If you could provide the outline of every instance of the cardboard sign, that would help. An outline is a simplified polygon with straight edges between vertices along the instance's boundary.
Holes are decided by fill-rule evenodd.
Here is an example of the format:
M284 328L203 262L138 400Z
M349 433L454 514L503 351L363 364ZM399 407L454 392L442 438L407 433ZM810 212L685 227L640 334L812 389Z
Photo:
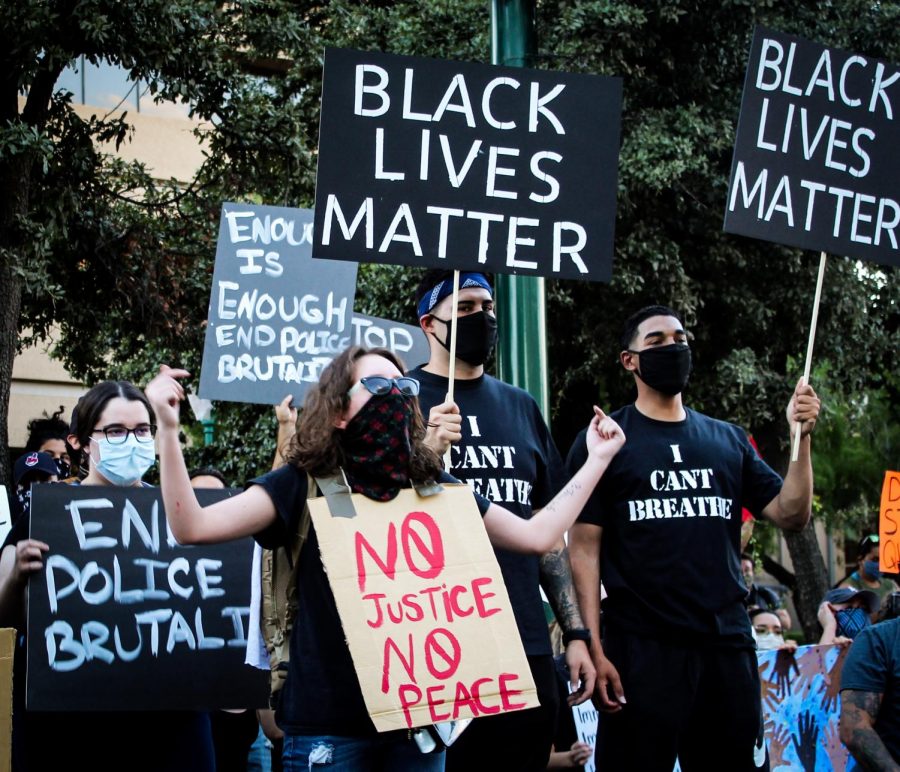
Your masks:
M444 492L422 499L411 489L402 491L392 502L378 503L354 493L355 517L333 517L324 498L309 501L322 556L369 714L378 732L488 715L539 705L502 576L469 487L462 485L444 485Z
M351 343L351 321L356 281L356 263L311 261L313 211L225 202L222 209L199 390L202 398L275 405L290 393L298 404L327 364Z
M327 48L325 55L317 180L314 257L602 281L611 279L622 86L620 79Z
M268 674L243 664L250 601L251 539L192 547L179 547L168 530L159 489L42 484L32 487L31 536L50 545L43 569L30 579L28 594L27 706L31 710L167 710L260 707L267 705ZM234 491L198 490L201 504L209 504Z
M725 217L725 231L807 249L865 259L889 265L900 265L900 152L900 69L895 65L758 27L754 36L744 88Z
M892 471L886 471L881 494L879 526L879 567L880 571L893 574L900 571L900 532L897 527L900 523L900 473Z

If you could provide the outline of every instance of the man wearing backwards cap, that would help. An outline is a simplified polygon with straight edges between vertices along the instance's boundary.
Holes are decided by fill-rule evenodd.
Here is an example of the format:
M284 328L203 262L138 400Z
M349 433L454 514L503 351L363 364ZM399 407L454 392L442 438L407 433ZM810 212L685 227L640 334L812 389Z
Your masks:
M566 482L560 457L535 401L525 392L485 374L484 363L497 340L497 326L491 285L482 273L461 273L455 369L454 402L447 401L453 273L434 269L425 274L416 292L418 319L431 347L429 363L409 373L421 382L419 400L429 425L426 441L441 455L451 446L451 473L483 495L526 519L550 500ZM587 646L587 634L576 602L568 556L563 540L554 550L538 558L495 549L542 707L477 719L450 748L447 755L447 770L545 770L552 743L558 704L552 655L539 587L543 586L564 632L570 679L585 688L571 700L584 701L593 690L594 674Z

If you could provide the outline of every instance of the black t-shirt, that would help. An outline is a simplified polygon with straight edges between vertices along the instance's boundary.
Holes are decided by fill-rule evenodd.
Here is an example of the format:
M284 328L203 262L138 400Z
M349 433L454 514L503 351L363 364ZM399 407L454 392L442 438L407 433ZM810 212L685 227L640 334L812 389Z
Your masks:
M612 414L628 438L605 472L578 521L601 526L601 575L608 597L603 603L604 623L636 634L737 646L753 647L748 616L742 602L747 593L740 570L741 510L745 507L757 517L780 491L783 480L755 453L741 428L687 409L684 421L666 422L649 419L630 404ZM568 456L569 470L577 469L587 456L584 430L577 438Z
M291 631L289 672L281 696L277 716L279 726L290 734L330 734L346 736L371 735L375 730L367 711L331 589L322 561L315 529L311 524L308 537L300 553L297 575L297 615ZM270 549L287 545L287 536L295 532L306 503L308 488L306 473L290 464L251 481L264 489L275 506L278 517L269 527L254 536L260 545ZM489 502L476 494L476 503L483 516L487 510ZM459 482L448 475L442 473L439 482Z
M525 519L530 519L533 511L549 503L566 482L562 461L534 399L526 392L487 375L475 379L455 380L454 399L462 416L462 440L451 449L451 473L471 486L474 491ZM495 548L495 552L510 599L525 652L529 655L547 655L552 653L540 592L539 557ZM431 408L445 401L449 380L417 368L409 373L421 383L419 398L420 406L426 419Z
M865 628L854 640L841 673L841 692L848 689L883 694L874 728L895 760L900 764L900 619L894 619Z

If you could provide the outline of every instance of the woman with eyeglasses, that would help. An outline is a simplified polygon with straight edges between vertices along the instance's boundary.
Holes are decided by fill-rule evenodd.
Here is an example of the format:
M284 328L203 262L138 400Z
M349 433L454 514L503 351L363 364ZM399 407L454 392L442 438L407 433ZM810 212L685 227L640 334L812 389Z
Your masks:
M37 712L24 710L25 643L23 634L15 660L22 677L15 692L17 703L14 713L19 719L14 727L13 770L85 768L95 770L141 769L213 771L214 763L209 719L205 713L187 712ZM145 486L142 477L155 464L155 419L153 409L143 392L128 381L105 381L94 386L80 399L73 413L67 444L79 481L70 484L98 486ZM19 521L9 535L0 554L0 624L14 626L24 632L25 612L24 593L29 575L42 570L44 556L53 546L28 538L31 523Z
M158 416L162 491L170 527L180 543L216 542L252 535L265 547L284 546L296 528L307 499L307 472L318 479L343 471L352 490L376 501L389 501L412 482L452 482L436 454L424 444L425 426L417 404L418 382L403 375L403 364L388 350L351 347L332 361L309 393L285 458L289 464L252 481L244 493L201 509L192 490L178 440L179 404L186 395L180 381L189 373L164 366L145 391ZM297 588L298 607L290 642L290 665L276 717L284 733L284 770L324 769L363 772L378 770L442 770L445 753L422 754L406 731L377 734L369 718L319 551L313 526L299 556ZM545 553L572 523L609 463L625 440L620 428L597 408L587 439L588 460L556 498L530 520L524 520L475 494L490 541L509 550Z

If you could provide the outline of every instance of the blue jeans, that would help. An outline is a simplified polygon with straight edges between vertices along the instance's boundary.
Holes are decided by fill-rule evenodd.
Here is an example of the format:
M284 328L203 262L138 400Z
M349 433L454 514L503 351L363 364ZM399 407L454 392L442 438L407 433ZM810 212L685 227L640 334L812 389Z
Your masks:
M356 737L325 735L285 735L283 756L284 772L395 772L443 772L446 752L442 751L437 753L423 754L414 741L408 738L406 731L385 733L374 737Z

